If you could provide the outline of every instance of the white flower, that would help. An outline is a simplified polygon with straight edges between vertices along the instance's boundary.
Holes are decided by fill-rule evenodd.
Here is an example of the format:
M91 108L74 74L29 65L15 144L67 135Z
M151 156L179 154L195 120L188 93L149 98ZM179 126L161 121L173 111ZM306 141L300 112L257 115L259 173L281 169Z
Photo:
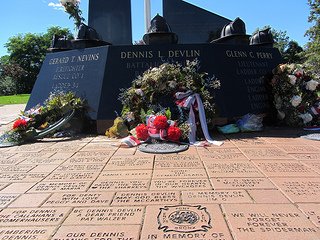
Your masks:
M311 80L307 82L306 85L306 89L312 91L316 90L316 89L319 84L320 83L314 80Z
M295 97L294 95L290 101L293 107L296 107L301 103L302 99L301 97L296 95Z
M284 112L278 110L278 118L281 120L283 120L285 117L286 116Z
M290 75L288 76L290 80L290 82L293 86L294 85L296 84L297 77L294 75Z
M136 89L135 92L136 94L142 97L144 96L144 93L142 89Z
M276 109L281 109L283 101L282 100L280 96L276 95L275 96L275 105Z
M311 114L309 113L304 113L306 114L301 114L298 116L302 119L304 124L308 123L308 122L312 121L313 118Z
M65 6L68 2L69 3L75 6L76 4L77 6L80 2L80 0L60 0L61 5Z
M174 81L169 81L169 87L173 89L177 86L177 83Z

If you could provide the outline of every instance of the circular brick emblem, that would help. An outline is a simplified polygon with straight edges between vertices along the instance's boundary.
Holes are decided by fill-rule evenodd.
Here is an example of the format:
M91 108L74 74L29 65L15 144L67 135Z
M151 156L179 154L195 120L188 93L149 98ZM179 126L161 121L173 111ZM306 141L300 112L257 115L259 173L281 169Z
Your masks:
M211 222L211 217L206 208L201 206L178 205L180 206L166 206L160 209L158 216L158 222L159 226L158 229L167 232L181 232L185 233L196 232L200 231L207 232L211 227L212 229Z

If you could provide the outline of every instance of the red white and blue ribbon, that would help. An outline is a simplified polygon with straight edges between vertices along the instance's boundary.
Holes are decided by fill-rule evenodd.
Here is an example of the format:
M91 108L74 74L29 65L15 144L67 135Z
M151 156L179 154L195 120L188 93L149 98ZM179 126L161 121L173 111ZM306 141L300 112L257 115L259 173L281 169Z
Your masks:
M179 99L176 103L180 106L185 108L189 108L189 117L188 121L187 121L189 125L191 130L189 136L189 141L191 145L201 145L201 143L197 142L196 139L196 123L194 110L197 109L199 113L199 117L201 125L202 130L206 140L208 143L220 146L224 143L223 142L214 140L211 137L208 130L205 111L200 95L191 91L186 91L188 92L177 92L175 95L176 99Z
M134 147L140 145L141 143L138 139L132 136L127 136L129 137L126 137L120 140L120 142L128 146L129 147Z

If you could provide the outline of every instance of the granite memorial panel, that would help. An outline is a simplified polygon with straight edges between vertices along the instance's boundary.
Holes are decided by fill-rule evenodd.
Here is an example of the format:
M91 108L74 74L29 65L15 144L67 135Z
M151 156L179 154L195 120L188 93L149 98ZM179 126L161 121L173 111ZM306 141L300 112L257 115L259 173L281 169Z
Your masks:
M99 102L104 75L104 71L105 67L108 48L88 48L86 49L74 50L47 54L47 55L44 61L28 102L26 109L30 109L38 104L42 104L49 96L50 92L59 91L73 91L79 96L85 98L92 109L89 114L92 119L97 119Z
M117 45L128 45L132 44L132 38L131 15L131 0L107 0L109 1L101 0L89 0L89 26L94 28L99 34L103 40L112 44Z
M193 5L187 2L180 0L163 0L163 15L169 24L173 32L177 34L179 38L179 43L202 43L209 42L215 38L220 37L220 33L223 27L227 24L231 22L231 20L210 12L206 10Z
M89 115L93 120L97 120L98 132L103 133L106 129L106 125L110 125L115 117L115 111L121 113L121 104L118 100L120 89L130 87L133 80L147 69L158 66L165 62L179 62L183 64L187 60L199 59L200 63L200 71L207 72L210 76L215 75L221 82L221 89L215 91L218 117L229 118L250 113L266 113L269 109L269 100L266 92L265 83L262 77L268 73L282 61L279 51L274 48L264 48L248 46L240 46L224 44L192 44L170 45L166 44L154 46L149 45L121 46L107 46L48 54L44 62L28 103L26 109L44 101L53 90L73 91L79 96L86 98L91 109Z

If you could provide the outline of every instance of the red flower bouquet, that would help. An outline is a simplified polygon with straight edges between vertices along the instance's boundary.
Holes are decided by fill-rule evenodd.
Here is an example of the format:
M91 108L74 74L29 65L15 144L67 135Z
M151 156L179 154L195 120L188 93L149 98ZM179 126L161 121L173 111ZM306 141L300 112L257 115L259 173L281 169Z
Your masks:
M157 129L164 129L168 128L169 124L168 126L168 121L167 117L163 115L159 115L158 117L157 115L153 122L154 127Z
M172 126L168 128L167 133L167 137L169 141L173 141L175 142L179 141L180 138L182 134L180 128Z
M24 119L19 119L15 121L13 125L13 129L25 129L27 126L27 121Z
M148 127L144 124L142 124L138 125L135 129L136 129L137 138L141 140L146 141L149 137L148 131Z

